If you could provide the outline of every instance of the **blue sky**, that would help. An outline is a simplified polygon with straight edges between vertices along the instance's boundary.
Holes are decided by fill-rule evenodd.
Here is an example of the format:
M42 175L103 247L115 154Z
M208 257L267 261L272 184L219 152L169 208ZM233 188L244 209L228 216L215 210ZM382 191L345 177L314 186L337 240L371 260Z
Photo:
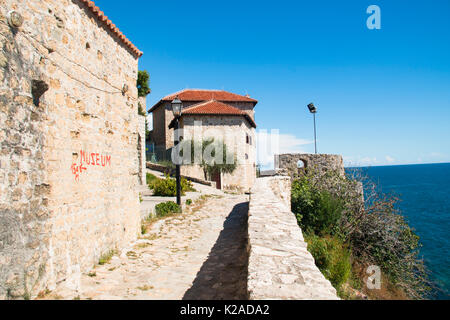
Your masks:
M313 122L306 105L313 101L317 107L318 145L319 152L342 154L347 164L368 165L450 162L450 0L418 1L395 0L383 1L278 1L274 2L252 1L136 1L124 6L124 1L96 0L97 4L144 54L140 61L140 70L147 69L151 76L151 93L147 99L150 107L163 96L185 88L221 89L241 94L248 94L259 101L256 110L257 129L280 129L283 152L313 152ZM381 30L369 30L366 25L368 5L377 4L381 10Z

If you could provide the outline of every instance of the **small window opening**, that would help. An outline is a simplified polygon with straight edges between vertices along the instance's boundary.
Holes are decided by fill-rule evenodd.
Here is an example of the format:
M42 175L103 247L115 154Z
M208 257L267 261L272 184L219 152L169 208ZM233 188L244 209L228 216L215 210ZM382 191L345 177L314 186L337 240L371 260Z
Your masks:
M41 96L49 89L49 87L47 83L41 80L32 80L32 93L33 101L34 105L38 107L39 105Z

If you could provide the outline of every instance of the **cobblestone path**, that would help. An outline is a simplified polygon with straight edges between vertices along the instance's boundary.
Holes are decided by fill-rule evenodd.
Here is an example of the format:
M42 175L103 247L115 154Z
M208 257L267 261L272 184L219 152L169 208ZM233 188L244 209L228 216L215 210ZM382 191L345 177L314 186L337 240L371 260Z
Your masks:
M247 242L248 195L226 195L222 197L210 198L198 211L177 216L158 221L151 226L144 238L140 239L130 248L122 251L121 256L114 256L108 264L95 267L90 274L82 274L80 291L75 293L59 289L55 290L48 298L77 299L184 299L247 299L247 267L248 261Z

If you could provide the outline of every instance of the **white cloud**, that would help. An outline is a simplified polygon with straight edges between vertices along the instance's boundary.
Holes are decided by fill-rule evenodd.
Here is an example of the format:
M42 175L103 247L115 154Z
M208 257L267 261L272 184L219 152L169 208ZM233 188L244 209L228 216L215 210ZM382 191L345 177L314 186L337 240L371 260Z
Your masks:
M376 157L370 158L372 157L364 157L360 159L360 163L364 165L374 165L379 164L379 162Z
M370 166L374 166L391 165L397 162L397 159L387 154L384 158L380 159L376 157L363 156L359 155L357 156L344 156L344 163L345 167L351 167Z
M257 142L257 163L261 165L264 169L273 168L274 166L274 157L276 154L293 153L306 153L303 147L313 143L313 141L296 137L295 135L287 134L280 134L278 130L271 130L271 132L267 132L267 130L259 130L256 132Z
M284 154L285 153L303 153L305 152L303 148L303 146L308 145L313 143L313 141L311 141L304 139L298 138L293 135L281 134L279 135L280 139L280 146L279 144L280 153Z
M364 157L360 155L356 157L349 156L345 156L343 157L344 161L344 166L347 167L352 167L369 166L380 165L380 161L375 157Z
M391 163L395 162L395 159L392 157L388 155L385 157L385 158L387 162L387 163Z
M432 152L430 155L430 157L440 157L443 155L441 153L437 152Z

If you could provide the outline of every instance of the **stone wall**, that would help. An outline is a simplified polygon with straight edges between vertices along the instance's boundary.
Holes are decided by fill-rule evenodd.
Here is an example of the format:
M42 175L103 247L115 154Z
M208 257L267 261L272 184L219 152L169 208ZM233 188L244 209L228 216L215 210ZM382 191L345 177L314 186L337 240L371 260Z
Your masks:
M137 149L138 154L138 156L137 154L139 172L138 177L139 184L146 186L146 129L145 125L146 117L144 116L139 115L138 118L138 151Z
M248 226L250 253L249 251L248 284L249 299L254 300L262 300L266 299L285 300L338 299L336 291L315 265L314 259L308 251L301 231L294 215L290 210L290 187L291 183L289 177L267 177L257 179L255 184L251 191Z
M51 290L57 282L65 281L73 289L78 289L80 273L89 270L97 263L100 256L110 250L122 247L137 237L140 229L138 182L139 168L137 159L138 123L136 82L139 59L79 1L0 0L0 141L1 145L0 164L0 298L28 298L47 288ZM18 29L10 27L6 21L6 13L14 9L24 16L24 24ZM125 84L130 90L122 93Z
M306 170L311 169L317 170L318 174L330 171L335 170L344 177L345 173L342 155L318 154L282 154L280 155L275 155L275 169L281 169L287 170L290 176L296 175L302 172L302 168L299 171L298 164L299 161L303 161Z

